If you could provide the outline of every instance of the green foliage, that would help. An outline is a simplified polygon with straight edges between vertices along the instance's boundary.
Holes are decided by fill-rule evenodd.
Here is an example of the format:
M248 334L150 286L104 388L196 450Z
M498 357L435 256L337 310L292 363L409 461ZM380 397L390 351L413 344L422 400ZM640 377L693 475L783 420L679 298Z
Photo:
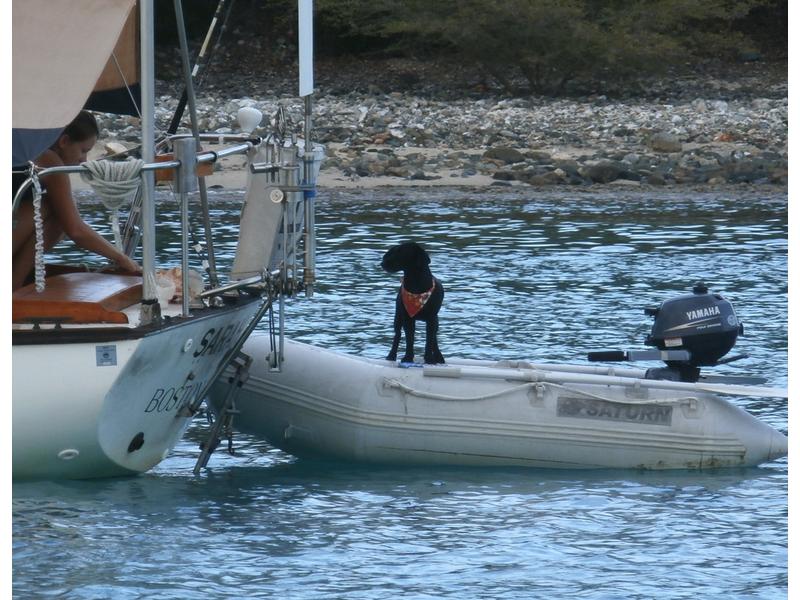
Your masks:
M328 54L361 53L376 50L380 51L390 46L392 34L386 24L400 8L399 3L393 0L315 0L315 28L318 34L318 46Z
M577 75L598 68L598 58L604 51L604 36L598 24L587 19L585 8L579 0L545 0L537 2L526 0L490 1L466 0L459 3L455 10L428 20L428 27L439 26L439 35L468 60L482 67L511 91L514 87L512 83L516 74L520 73L535 92L556 92Z
M570 80L593 83L623 80L637 75L657 73L669 65L687 61L699 56L723 56L747 45L747 39L732 28L734 23L765 0L543 0L444 0L437 2L412 0L401 3L404 10L385 25L387 31L405 36L415 44L421 39L432 38L449 47L463 59L484 69L510 91L519 92L514 83L521 75L531 91L538 93L559 93Z
M687 65L706 58L732 60L745 51L751 54L767 41L771 52L781 55L787 45L787 0L315 0L316 49L319 56L399 53L423 59L445 55L492 78L511 93L560 94L566 86L598 90L638 77L656 74L673 65ZM289 56L296 41L296 0L237 0L230 29L243 35L257 35L273 50ZM197 26L209 17L217 0L196 0L184 3L190 33L203 34L205 26ZM161 10L172 4L163 0L157 4ZM169 25L167 15L159 13L164 25Z

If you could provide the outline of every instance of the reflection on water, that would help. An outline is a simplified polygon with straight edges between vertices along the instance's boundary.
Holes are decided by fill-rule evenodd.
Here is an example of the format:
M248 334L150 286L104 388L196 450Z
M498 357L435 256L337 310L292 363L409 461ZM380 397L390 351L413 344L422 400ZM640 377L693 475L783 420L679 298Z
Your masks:
M526 598L530 597L635 598L786 597L786 458L761 468L738 471L649 473L609 471L590 473L504 469L369 468L298 461L255 438L238 436L235 456L218 453L204 477L190 476L206 426L198 420L170 458L146 476L111 481L15 484L14 489L14 584L17 597L134 598L252 597L313 598ZM787 384L787 201L785 195L585 192L390 188L372 191L324 191L318 199L318 283L314 299L290 302L286 327L294 338L343 351L382 358L391 342L391 319L398 278L379 269L380 256L391 244L411 238L423 243L432 255L432 269L446 287L439 342L445 356L500 357L581 361L591 349L640 349L652 321L641 309L687 292L698 278L732 302L746 329L736 348L751 357L713 370L717 373L762 375L775 385ZM224 235L217 244L221 272L230 266L235 248L239 193L212 193L213 219ZM734 402L785 432L788 425L786 400L740 398ZM177 207L165 201L158 233L167 245L162 258L178 264ZM81 210L99 223L103 210L88 205Z

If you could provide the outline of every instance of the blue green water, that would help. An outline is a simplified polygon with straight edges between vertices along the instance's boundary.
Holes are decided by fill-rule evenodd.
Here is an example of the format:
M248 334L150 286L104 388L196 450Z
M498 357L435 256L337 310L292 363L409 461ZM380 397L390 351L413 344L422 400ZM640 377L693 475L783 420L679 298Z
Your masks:
M234 456L218 451L201 477L191 475L206 424L199 419L168 459L144 476L102 481L18 483L13 486L13 587L17 598L508 598L785 598L787 594L787 458L754 469L663 473L628 471L575 472L510 469L394 469L299 461L250 436L236 436ZM780 193L624 193L393 189L370 191L322 191L318 203L318 283L314 298L291 303L286 326L294 338L343 351L382 358L391 342L391 315L397 279L380 271L379 258L390 244L413 236L430 249L433 272L447 288L439 341L445 356L508 357L581 362L589 350L641 348L650 323L641 308L687 292L698 278L731 300L746 329L735 350L750 357L716 369L714 373L760 375L776 386L787 383L787 197ZM231 263L240 193L218 192L212 196L215 221L226 235L219 247L222 268ZM787 400L737 398L731 400L787 434ZM168 245L164 257L178 261L174 206L166 202L161 233ZM81 210L101 228L102 210L89 205Z

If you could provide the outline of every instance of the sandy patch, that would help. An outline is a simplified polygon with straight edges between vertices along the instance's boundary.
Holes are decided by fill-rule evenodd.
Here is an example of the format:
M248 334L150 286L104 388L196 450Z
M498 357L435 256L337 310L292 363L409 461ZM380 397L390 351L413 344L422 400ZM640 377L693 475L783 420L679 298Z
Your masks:
M454 170L442 170L425 173L431 179L410 179L388 176L370 177L348 176L335 167L321 171L318 181L318 188L371 188L388 186L411 187L444 186L452 187L454 186L477 187L490 185L495 181L491 176L478 174L462 178L460 171ZM232 156L220 159L215 167L214 173L206 178L207 188L238 190L245 189L247 180L247 162L245 156ZM440 148L407 147L395 149L398 155L417 153L427 156L434 156L448 151ZM89 190L91 186L80 177L74 174L71 178L73 189L77 191ZM105 154L103 146L99 144L89 155L90 160L101 159ZM217 146L206 146L206 150L216 150ZM338 148L333 144L329 152L335 152Z

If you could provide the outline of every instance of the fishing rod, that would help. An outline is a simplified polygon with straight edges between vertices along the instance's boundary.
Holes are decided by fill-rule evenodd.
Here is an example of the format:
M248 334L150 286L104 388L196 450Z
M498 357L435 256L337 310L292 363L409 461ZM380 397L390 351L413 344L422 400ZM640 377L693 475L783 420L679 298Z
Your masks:
M218 47L227 28L228 22L235 0L219 0L207 32L191 73L191 78L200 81L198 76L210 62L211 58ZM131 206L130 213L123 234L125 253L130 256L138 245L140 234L136 226L138 222L141 199L137 196ZM185 82L179 102L167 131L156 143L157 147L161 144L171 135L176 133L189 99L188 82ZM209 275L215 287L217 282L215 262L213 256L213 247L209 247L207 253L209 268ZM209 43L220 20L221 24L214 43L209 52ZM201 194L203 198L203 204L207 204L204 182L201 180ZM206 226L206 240L210 240L208 229ZM176 14L176 18L180 23L182 19ZM204 211L204 217L207 212L207 207Z
M220 0L217 5L208 30L195 62L191 75L199 84L200 80L198 76L210 62L212 56L217 49L227 28L229 18L235 1ZM186 107L188 99L188 88L184 86L179 102L167 131L166 136L176 133ZM221 18L221 24L214 43L209 52L209 43L216 27ZM227 3L227 9L224 8Z

